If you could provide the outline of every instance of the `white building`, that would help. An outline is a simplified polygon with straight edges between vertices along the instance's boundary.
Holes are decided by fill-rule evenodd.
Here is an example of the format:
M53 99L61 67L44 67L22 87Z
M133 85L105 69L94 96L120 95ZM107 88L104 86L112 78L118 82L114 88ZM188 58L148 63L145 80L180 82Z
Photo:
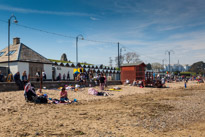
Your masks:
M184 72L189 71L190 67L188 64L184 65L178 64L171 64L170 67L170 69L172 72L177 71ZM164 65L163 69L164 68L162 71L165 71L163 72L168 71L169 71L169 65Z
M10 59L9 64L10 68L10 72L14 75L16 72L20 72L21 77L24 71L26 71L28 76L29 75L31 80L34 80L37 71L42 71L46 72L47 80L55 80L60 73L61 75L61 79L63 79L63 75L65 74L65 78L67 81L67 75L69 72L70 80L74 80L73 73L75 66L72 62L48 59L44 57L38 53L27 46L20 42L20 38L15 38L13 39L13 43L14 44L10 45L10 53L9 51ZM79 63L78 66L83 67L86 72L89 72L91 69L94 70L94 74L96 75L100 73L104 73L107 76L111 76L113 80L120 79L116 77L121 73L115 69L115 68L96 65L84 65ZM8 67L8 47L6 47L6 48L0 51L0 67Z
M0 66L3 67L8 67L8 56L9 54L10 59L9 64L10 68L10 72L14 75L16 72L20 72L21 77L24 71L26 71L28 76L29 73L31 79L32 78L35 77L36 72L39 71L43 71L46 73L47 77L47 79L52 79L52 62L38 53L31 49L27 46L22 43L20 43L20 38L15 38L13 39L13 43L14 44L10 45L10 52L8 53L8 47L0 51Z

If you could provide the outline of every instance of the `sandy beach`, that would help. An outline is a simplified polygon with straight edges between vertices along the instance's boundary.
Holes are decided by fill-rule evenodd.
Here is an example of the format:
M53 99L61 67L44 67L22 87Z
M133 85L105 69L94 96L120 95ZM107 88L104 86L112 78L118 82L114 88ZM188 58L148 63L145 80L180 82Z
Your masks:
M0 103L1 107L0 116L0 136L51 136L69 137L73 136L88 137L137 137L148 136L152 137L167 136L181 136L190 137L188 136L200 137L205 136L205 84L198 84L194 81L190 81L187 88L185 90L183 82L175 83L170 83L166 84L168 88L143 88L121 85L122 91L107 91L112 95L107 97L101 96L96 96L88 95L88 88L83 88L76 92L68 90L68 96L70 100L77 99L78 103L68 104L34 104L25 102L23 91L3 92L0 93ZM55 98L59 99L59 89L53 90L44 89L43 92L47 94L49 98ZM116 86L111 86L106 89L108 89Z

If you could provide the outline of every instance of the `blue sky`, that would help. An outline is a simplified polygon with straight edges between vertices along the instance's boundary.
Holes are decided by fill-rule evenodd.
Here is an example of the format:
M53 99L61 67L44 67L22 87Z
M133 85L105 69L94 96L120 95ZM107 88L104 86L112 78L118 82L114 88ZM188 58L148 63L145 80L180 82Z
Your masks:
M166 50L172 50L175 52L171 56L171 64L178 63L178 59L181 64L191 64L197 61L205 61L205 0L111 0L51 0L0 0L0 20L1 20L7 21L12 14L14 14L19 22L18 24L40 29L51 32L62 34L69 36L75 37L81 33L84 37L84 38L89 40L111 42L113 43L105 43L82 40L79 41L79 61L83 62L85 61L91 63L108 65L109 57L114 58L117 54L117 42L120 42L120 46L127 49L122 53L133 51L140 55L140 59L146 63L150 63L157 62L161 63L163 59L166 59L165 63L168 64L168 55L164 55ZM68 59L75 62L75 39L73 38L58 36L29 29L13 24L11 26L11 37L21 37L21 42L48 58L55 59L60 59L60 57L63 53L67 54ZM7 23L6 23L0 21L0 49L7 47Z

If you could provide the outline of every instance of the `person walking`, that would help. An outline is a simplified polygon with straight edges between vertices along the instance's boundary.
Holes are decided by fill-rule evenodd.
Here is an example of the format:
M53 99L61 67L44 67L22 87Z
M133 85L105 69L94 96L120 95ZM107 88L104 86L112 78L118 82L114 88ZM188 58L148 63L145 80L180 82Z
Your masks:
M68 71L67 76L67 80L69 81L70 80L70 76Z
M105 80L104 81L105 87L107 87L107 78L105 74L104 75Z
M104 90L105 82L105 76L104 78L103 74L101 74L99 80L99 82L100 90Z

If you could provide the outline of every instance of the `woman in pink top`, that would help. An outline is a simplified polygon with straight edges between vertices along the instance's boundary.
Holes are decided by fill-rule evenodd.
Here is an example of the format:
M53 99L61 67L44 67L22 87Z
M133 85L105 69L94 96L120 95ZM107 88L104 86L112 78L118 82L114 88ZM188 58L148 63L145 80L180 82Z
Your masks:
M66 92L65 87L63 87L60 93L60 101L63 102L68 101L67 94L67 90Z
M107 87L107 78L105 74L104 75L104 79L105 77L104 84L105 82L105 87Z

